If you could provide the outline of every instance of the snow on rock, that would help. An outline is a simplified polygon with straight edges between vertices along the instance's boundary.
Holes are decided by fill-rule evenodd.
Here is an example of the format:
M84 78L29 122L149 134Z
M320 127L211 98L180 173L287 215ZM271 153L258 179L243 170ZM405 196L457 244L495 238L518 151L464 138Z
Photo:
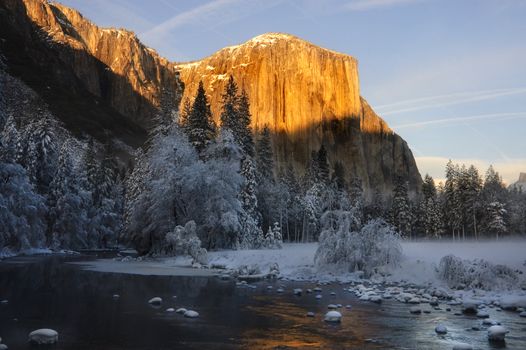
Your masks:
M469 299L467 298L462 301L462 311L465 313L471 313L476 314L478 311L478 307L481 302L477 300L473 299Z
M502 297L499 301L500 307L505 310L508 310L513 311L520 307L525 308L526 308L526 295L510 295L508 296Z
M29 334L29 341L33 343L40 344L55 344L58 340L58 332L54 330L43 328L45 329L40 329L33 331Z
M483 310L480 310L478 311L476 316L479 318L489 318L489 314L488 312Z
M526 317L526 311L522 311L519 315L521 317Z
M495 325L488 328L488 339L491 341L504 341L505 335L510 332L508 331L502 326L499 325Z
M173 308L168 308L167 307L166 312L172 313L176 310Z
M342 316L340 312L332 310L333 311L330 311L325 314L324 321L329 322L337 323L341 322L341 320Z
M500 322L497 321L489 318L487 318L482 321L482 324L487 326L500 325Z
M435 332L438 334L446 334L447 332L447 327L445 325L441 324L440 324L435 327Z
M191 318L195 318L199 317L199 313L195 311L191 310L187 310L184 314L184 317Z
M300 288L297 288L293 290L294 295L296 295L301 296L303 292L304 291Z
M187 310L186 308L178 308L176 311L176 313L180 314L184 314L188 311Z
M315 313L313 312L307 312L306 316L309 317L314 317L315 315Z
M412 314L420 314L422 313L422 309L418 306L412 306L414 307L410 307L409 312Z
M160 305L162 302L162 298L158 297L155 297L151 298L148 302L149 304L156 305Z

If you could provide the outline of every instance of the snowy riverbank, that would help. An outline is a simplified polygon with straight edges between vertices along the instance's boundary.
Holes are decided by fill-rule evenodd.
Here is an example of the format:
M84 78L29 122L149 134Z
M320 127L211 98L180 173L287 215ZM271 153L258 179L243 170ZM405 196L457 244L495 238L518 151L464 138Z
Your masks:
M333 281L347 282L360 281L359 274L351 273L344 271L327 270L319 271L314 267L314 257L317 246L315 242L300 244L284 244L282 249L248 250L231 250L210 252L208 255L210 269L192 268L190 259L185 257L167 258L140 261L133 259L125 259L121 261L109 259L102 259L84 263L87 269L96 271L148 275L193 275L202 276L218 274L223 271L237 271L245 267L263 274L268 273L277 263L280 278L299 281L303 280L328 282ZM388 270L383 275L373 277L373 282L412 284L422 286L447 287L445 282L438 278L436 270L441 258L451 253L460 258L469 260L482 259L494 264L503 264L518 272L519 280L517 290L524 286L526 271L526 240L516 241L450 242L403 242L403 259L399 266Z

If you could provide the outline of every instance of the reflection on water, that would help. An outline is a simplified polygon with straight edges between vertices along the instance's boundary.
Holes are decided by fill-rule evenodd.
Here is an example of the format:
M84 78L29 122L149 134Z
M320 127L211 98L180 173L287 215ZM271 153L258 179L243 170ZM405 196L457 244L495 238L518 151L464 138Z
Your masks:
M14 258L0 263L0 299L9 299L8 305L0 305L0 336L11 349L30 349L26 336L34 329L47 327L59 330L59 343L54 349L289 349L450 349L452 340L472 343L476 349L492 349L485 336L485 330L472 332L471 327L481 322L474 317L456 316L451 312L433 310L431 314L413 315L409 314L407 305L389 301L382 304L362 303L338 285L324 286L323 298L317 301L311 293L299 297L292 294L292 288L309 288L313 286L303 283L285 283L285 293L281 294L266 289L267 282L256 284L256 288L238 287L232 282L206 277L141 276L83 271L77 265L65 264L63 257ZM526 321L514 313L500 312L490 309L491 318L501 320L510 331L506 345L506 349L526 349ZM352 304L352 310L342 309L343 318L341 325L330 325L322 321L329 303ZM183 307L193 309L201 313L198 319L186 319L178 314L164 312L169 307ZM445 323L450 331L444 336L437 336L433 330L437 323ZM146 301L155 296L163 297L163 305L158 308L151 307ZM305 317L308 311L316 312L314 318ZM111 298L119 293L120 299Z

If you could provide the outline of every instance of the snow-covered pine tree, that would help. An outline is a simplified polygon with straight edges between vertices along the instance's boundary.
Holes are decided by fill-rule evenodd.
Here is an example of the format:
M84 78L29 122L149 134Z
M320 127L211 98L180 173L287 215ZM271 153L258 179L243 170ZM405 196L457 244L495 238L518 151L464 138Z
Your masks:
M247 217L242 219L241 246L245 248L255 248L259 247L263 244L262 239L262 233L261 229L258 225L261 219L261 215L258 210L258 202L256 194L257 192L256 171L253 160L250 157L246 156L242 159L241 166L241 175L243 176L244 180L239 197L246 215Z
M350 204L353 209L354 215L362 222L364 222L364 213L365 201L363 189L362 182L360 178L355 175L351 180L349 187L349 192Z
M412 221L411 209L410 204L406 182L402 178L398 178L393 192L393 195L391 211L391 221L393 225L401 235L411 238L412 229L411 225Z
M427 238L440 238L442 230L442 218L437 196L437 191L432 177L426 174L422 187L422 192L423 198L420 207L420 216L418 219L419 225Z
M5 122L4 127L0 135L0 162L11 163L18 163L21 161L22 155L21 135L18 131L14 117L10 115Z
M200 154L215 137L216 133L216 125L212 118L212 115L204 87L201 80L198 87L197 93L193 102L192 107L187 119L187 125L186 130L189 140Z
M274 161L271 137L271 132L269 126L265 125L258 140L256 150L256 163L258 176L262 179L272 182L274 181L274 173L273 175Z
M316 177L317 182L322 182L320 183L328 184L329 180L329 174L330 176L328 157L326 149L324 145L322 144L319 149L317 153L316 159L317 163L317 168L318 172Z
M461 211L458 190L458 183L459 171L458 166L454 165L450 159L446 166L446 178L443 197L444 197L443 205L444 205L443 211L447 226L452 234L452 238L455 239L455 233L459 232L461 221Z
M279 223L277 222L275 222L273 227L272 229L274 240L274 248L281 248L282 246L283 241L281 227Z
M345 170L342 163L340 161L336 161L334 164L331 178L331 182L336 184L337 188L341 190L347 188L347 184L345 178Z
M28 125L24 132L25 156L21 160L22 164L26 169L31 180L35 185L38 192L43 194L47 193L49 185L51 181L56 168L56 164L58 157L58 152L54 130L57 127L49 115L43 114L34 122Z
M486 210L487 214L487 224L486 229L488 233L496 235L495 236L497 240L503 233L507 232L507 226L505 218L507 212L502 203L496 201L488 204Z
M238 120L237 124L238 126L236 129L235 134L246 155L253 157L255 150L253 135L250 127L251 119L250 108L250 104L248 96L244 90L243 90L239 99L238 112Z
M60 248L75 249L80 249L91 248L88 239L88 230L89 222L88 211L91 207L91 199L88 192L82 190L79 183L79 174L76 173L70 156L71 148L67 140L62 146L59 154L59 158L56 171L53 180L50 185L50 193L48 197L50 225L50 230L51 236L49 240L52 247L56 249Z
M45 202L45 198L37 193L28 178L26 171L22 166L12 163L0 163L0 255L4 253L8 254L32 247L41 248L45 247L45 237L47 208Z
M222 111L220 117L221 124L221 128L228 128L233 134L237 141L236 135L238 124L239 119L238 110L239 103L238 88L236 84L232 75L231 74L228 81L222 96Z

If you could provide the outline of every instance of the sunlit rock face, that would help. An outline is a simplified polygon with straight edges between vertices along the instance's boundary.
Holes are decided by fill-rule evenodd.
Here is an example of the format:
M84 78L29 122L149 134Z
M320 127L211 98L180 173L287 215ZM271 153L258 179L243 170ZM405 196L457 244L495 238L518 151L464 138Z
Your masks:
M48 79L56 80L57 84L70 85L70 89L77 90L86 89L88 93L99 99L96 103L104 103L134 123L144 128L148 127L159 103L162 89L170 91L178 104L182 88L173 64L161 57L153 50L142 45L134 33L124 30L99 28L73 9L43 0L3 0L0 6L0 13L9 43L6 48L9 65L25 64L27 71L31 68L38 70L38 74L49 74ZM15 47L14 42L18 42L22 49ZM26 53L28 58L21 59ZM75 91L81 94L85 91Z
M278 167L282 169L288 163L292 161L299 175L303 172L312 152L318 150L323 143L328 150L330 163L342 162L347 171L348 178L359 176L370 194L374 188L384 192L390 191L397 176L401 176L407 180L413 193L418 191L421 181L412 153L406 143L377 115L360 95L357 60L351 56L321 48L291 35L279 33L267 33L254 38L241 45L227 47L200 61L179 64L175 67L180 70L180 76L185 85L183 100L192 98L195 94L199 81L202 80L210 100L213 114L217 121L221 111L221 96L230 75L234 77L240 88L246 91L251 101L252 126L256 134L267 124L274 132L274 146Z
M162 96L169 95L175 106L194 96L200 79L204 81L215 119L219 119L222 93L230 74L247 93L251 102L252 126L256 135L266 124L272 129L277 173L288 164L292 164L298 176L302 175L313 151L317 151L322 144L327 148L331 167L338 161L344 165L348 180L357 175L370 195L375 189L388 194L399 175L407 181L412 192L419 191L421 180L410 148L371 108L360 95L357 61L351 56L321 48L288 34L270 33L256 37L241 45L225 48L200 61L174 64L162 58L153 50L143 46L134 34L125 30L99 28L73 9L43 0L2 0L0 4L0 36L4 40L0 48L6 59L8 71L35 90L70 130L102 137L109 131L135 147L145 140L145 130L150 126Z

